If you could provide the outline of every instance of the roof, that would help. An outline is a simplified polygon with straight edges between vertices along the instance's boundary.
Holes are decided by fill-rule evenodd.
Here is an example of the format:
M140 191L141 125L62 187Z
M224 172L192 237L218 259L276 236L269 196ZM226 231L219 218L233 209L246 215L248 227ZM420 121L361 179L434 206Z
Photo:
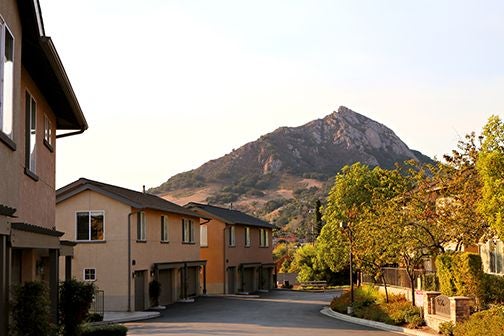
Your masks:
M55 47L50 37L46 36L42 19L40 5L38 0L26 1L28 0L17 0L23 30L22 47L22 63L41 91L56 116L56 128L62 130L78 130L83 131L87 129L88 125Z
M191 202L187 204L186 203L185 207L210 218L217 219L228 224L238 224L250 226L269 228L275 228L275 226L265 221L242 212L238 210L230 209L219 207L213 205L196 203L197 202Z
M163 211L188 216L200 218L198 214L188 209L154 195L136 191L84 178L80 178L80 179L61 188L56 191L56 202L57 204L72 197L77 194L86 190L91 190L138 209L149 209Z
M16 229L16 230L35 233L47 235L56 237L60 237L64 235L64 233L56 230L43 227L27 223L20 222L16 222L11 224L12 229Z
M13 217L16 210L15 208L12 208L2 204L0 204L0 215L4 216Z

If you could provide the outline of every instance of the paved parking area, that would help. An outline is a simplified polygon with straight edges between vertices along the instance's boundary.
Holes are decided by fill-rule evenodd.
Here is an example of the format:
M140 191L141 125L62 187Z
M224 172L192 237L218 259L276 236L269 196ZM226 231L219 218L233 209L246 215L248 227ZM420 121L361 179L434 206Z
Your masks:
M344 335L367 336L391 336L397 334L345 322L322 315L320 311L337 293L333 292L319 293L276 290L256 298L238 297L200 297L193 303L179 303L169 306L165 311L161 312L161 317L146 321L125 324L129 327L128 335L213 335L292 335L323 336L327 335L336 336Z

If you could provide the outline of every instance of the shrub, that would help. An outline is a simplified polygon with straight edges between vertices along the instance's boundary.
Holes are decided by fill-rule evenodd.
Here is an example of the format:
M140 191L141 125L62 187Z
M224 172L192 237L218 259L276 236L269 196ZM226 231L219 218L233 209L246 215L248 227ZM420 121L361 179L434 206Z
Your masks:
M60 315L63 327L63 335L68 336L73 336L80 335L80 324L86 319L94 294L95 289L93 283L85 283L74 279L63 282L60 286Z
M127 335L128 328L124 326L117 324L106 324L104 325L87 325L83 326L81 336L123 336Z
M51 335L55 333L55 328L50 321L50 302L47 288L43 282L28 282L20 286L14 287L11 315L13 325L12 329L15 336L30 336Z
M454 334L454 325L452 321L448 321L439 324L439 333L443 335L449 336L453 336Z
M354 301L353 308L359 309L374 304L377 300L379 296L378 291L371 286L363 286L354 289ZM332 310L342 313L346 313L347 307L351 305L351 295L349 291L339 296L334 298L331 303L330 306Z
M496 275L488 274L484 274L482 281L482 298L485 304L504 304L504 277Z
M454 329L454 336L478 336L482 335L489 336L502 336L504 332L504 306L495 306L487 310L475 313L466 321L462 323L457 323Z
M425 291L438 291L439 289L439 281L437 276L434 272L429 274L423 274L422 277L422 289Z
M156 280L152 280L149 284L149 295L150 301L152 306L159 306L159 299L161 292L161 286L160 282Z
M87 315L86 322L98 322L103 321L103 316L101 314L97 313L91 313Z
M456 295L467 296L474 298L478 306L481 306L483 293L482 282L483 274L481 258L479 255L467 252L446 253L441 255L436 258L436 264L440 290L445 295L452 296Z

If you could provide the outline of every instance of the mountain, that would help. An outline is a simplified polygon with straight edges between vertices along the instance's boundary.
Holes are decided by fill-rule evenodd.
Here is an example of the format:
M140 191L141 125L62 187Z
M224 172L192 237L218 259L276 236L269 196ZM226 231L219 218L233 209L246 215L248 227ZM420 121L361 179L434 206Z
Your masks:
M158 187L149 191L176 202L183 203L190 201L209 202L215 204L226 205L233 202L234 206L247 210L270 220L277 220L277 225L299 223L303 218L290 218L282 219L282 212L287 205L296 204L292 207L303 208L296 200L324 197L332 179L343 166L359 162L372 166L392 168L397 161L414 160L424 163L433 161L418 151L411 150L391 129L341 105L338 110L321 119L314 120L298 127L282 127L247 144L218 159L212 160L193 170L175 175ZM307 209L313 206L307 203Z

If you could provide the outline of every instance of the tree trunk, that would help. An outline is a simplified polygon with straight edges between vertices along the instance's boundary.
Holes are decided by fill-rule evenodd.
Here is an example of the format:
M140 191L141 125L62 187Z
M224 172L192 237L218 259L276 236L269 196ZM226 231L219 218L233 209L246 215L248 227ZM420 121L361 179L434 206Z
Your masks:
M382 282L384 287L386 299L386 303L390 303L389 302L388 290L385 277L383 273L381 274Z
M410 279L411 294L412 298L412 304L414 307L416 302L415 297L415 281L414 272L410 273L411 272L407 271L409 279Z

